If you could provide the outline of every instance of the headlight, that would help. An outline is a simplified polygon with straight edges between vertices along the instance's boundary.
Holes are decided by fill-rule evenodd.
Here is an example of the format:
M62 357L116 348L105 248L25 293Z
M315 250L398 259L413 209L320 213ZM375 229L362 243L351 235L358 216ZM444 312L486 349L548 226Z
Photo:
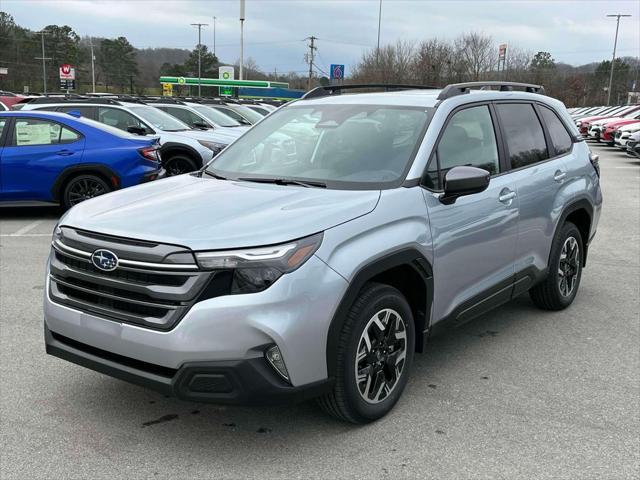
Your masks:
M215 156L223 150L227 145L211 141L207 141L199 140L198 142L203 146L207 148L213 152L214 156Z
M315 252L322 242L323 234L319 233L302 239L279 245L264 247L224 251L197 252L196 257L200 267L207 270L233 270L233 275L231 294L259 292L266 289L284 274L294 271L306 262Z
M52 241L54 241L60 239L62 236L62 232L61 228L58 223L55 227L53 233L52 238L53 236Z

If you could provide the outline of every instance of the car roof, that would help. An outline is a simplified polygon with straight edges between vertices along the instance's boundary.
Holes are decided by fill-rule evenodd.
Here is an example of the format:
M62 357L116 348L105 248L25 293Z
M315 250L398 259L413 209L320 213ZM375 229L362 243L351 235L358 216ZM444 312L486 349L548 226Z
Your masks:
M1 111L0 115L5 116L16 117L20 117L37 116L47 118L58 119L73 120L71 121L77 120L77 118L67 113L61 112L57 112L38 110L27 110L25 111Z
M366 104L413 107L436 107L441 101L438 97L443 90L439 89L416 89L385 92L330 95L316 98L296 100L293 104L301 106L305 105L332 104ZM454 96L442 101L458 104L462 104L486 100L535 100L550 104L554 104L559 101L544 95L520 91L476 90L472 90L467 93Z

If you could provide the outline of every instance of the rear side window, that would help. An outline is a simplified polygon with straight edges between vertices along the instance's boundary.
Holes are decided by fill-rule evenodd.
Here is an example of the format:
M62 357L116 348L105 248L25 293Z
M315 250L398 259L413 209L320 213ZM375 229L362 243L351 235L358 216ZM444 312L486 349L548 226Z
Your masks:
M14 133L14 146L21 146L49 145L74 142L80 138L78 134L69 129L65 128L61 124L45 120L37 119L16 119Z
M553 111L546 107L540 106L541 115L547 127L556 155L561 155L565 154L571 150L573 142L571 137L567 131L564 125Z
M496 108L499 115L506 140L511 168L515 169L527 166L549 158L548 152L542 127L532 104L497 104Z
M89 118L94 118L94 107L86 106L62 106L57 109L57 111L65 113L72 112L79 112L82 117Z
M5 126L7 122L6 118L0 118L0 138L1 138L4 131ZM1 143L0 145L1 147Z

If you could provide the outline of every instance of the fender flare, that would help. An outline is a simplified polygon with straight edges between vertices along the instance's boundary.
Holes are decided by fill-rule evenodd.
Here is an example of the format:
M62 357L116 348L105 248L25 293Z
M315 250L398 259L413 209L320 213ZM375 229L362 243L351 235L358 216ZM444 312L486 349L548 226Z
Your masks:
M374 277L395 267L408 266L415 270L423 280L426 291L426 301L423 307L424 311L422 318L415 318L416 336L416 350L420 352L422 350L431 320L431 307L433 300L433 270L430 263L421 252L414 248L406 248L382 256L361 267L353 277L334 314L329 327L326 351L327 373L330 378L336 375L338 342L348 312L364 285Z
M160 153L163 166L167 159L164 158L164 152L168 150L181 150L191 156L196 163L196 168L199 168L203 166L203 161L202 157L199 152L189 145L175 142L168 142L161 145L160 149Z
M111 169L103 164L98 164L87 163L83 164L79 164L67 167L58 175L51 188L51 194L54 201L60 201L61 193L60 189L69 178L81 174L88 174L97 173L106 178L115 190L120 188L120 176Z
M587 197L584 197L574 200L566 206L564 208L557 222L554 234L554 242L560 229L570 214L581 209L586 211L590 220L589 230L590 230L593 223L593 205ZM589 236L591 231L587 232L587 237L583 243L584 250L583 257L583 267L586 266L588 247L590 240ZM547 265L550 265L551 259L551 251L550 251Z

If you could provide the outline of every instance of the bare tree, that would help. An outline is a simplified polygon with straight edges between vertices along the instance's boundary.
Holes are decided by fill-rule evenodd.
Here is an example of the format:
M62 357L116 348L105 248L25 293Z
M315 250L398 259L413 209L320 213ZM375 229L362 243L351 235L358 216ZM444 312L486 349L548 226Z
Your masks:
M497 61L494 55L494 47L492 38L481 33L473 32L464 34L455 41L457 55L459 56L466 69L470 79L476 81L482 79L486 73L493 69Z
M454 52L451 44L435 38L423 41L417 47L413 63L413 79L421 84L438 86L446 82L451 73L450 71Z

